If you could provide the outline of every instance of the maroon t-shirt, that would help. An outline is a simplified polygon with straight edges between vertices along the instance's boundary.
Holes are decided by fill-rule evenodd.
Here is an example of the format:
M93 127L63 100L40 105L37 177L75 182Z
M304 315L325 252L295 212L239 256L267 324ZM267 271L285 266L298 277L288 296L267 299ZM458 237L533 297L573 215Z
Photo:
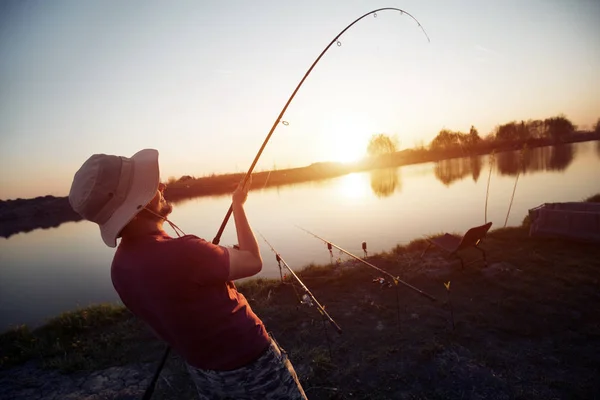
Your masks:
M256 359L269 345L269 337L262 322L253 312L244 296L236 290L234 283L228 280L229 272L229 254L227 250L192 235L187 235L180 238L171 238L164 232L137 238L123 238L114 257L111 270L112 282L125 306L145 322L192 366L203 369L220 370L232 370L245 365Z

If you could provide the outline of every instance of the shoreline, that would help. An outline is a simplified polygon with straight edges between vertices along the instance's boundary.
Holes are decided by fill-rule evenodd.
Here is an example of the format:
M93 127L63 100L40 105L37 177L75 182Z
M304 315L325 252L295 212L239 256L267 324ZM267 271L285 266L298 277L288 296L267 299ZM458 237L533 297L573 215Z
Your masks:
M487 253L489 264L484 266L477 251L464 253L465 261L475 261L462 269L459 262L449 262L434 250L419 258L427 243L423 238L368 257L368 261L436 297L438 301L433 302L399 285L397 304L394 289L371 282L379 276L376 271L355 262L320 266L310 265L295 271L344 332L339 336L328 325L324 328L320 315L313 307L300 306L292 288L276 279L255 278L237 285L267 327L288 352L304 387L311 399L328 399L336 391L343 398L374 399L395 399L404 396L434 398L463 398L465 391L484 398L584 398L600 389L592 365L600 365L600 310L588 305L600 300L597 271L600 266L600 248L594 245L555 239L529 237L527 225L514 228L500 228L489 232L482 244ZM165 346L122 306L102 304L62 314L31 332L24 327L0 334L0 352L5 356L0 361L0 398L16 398L53 393L58 398L141 396ZM187 398L193 395L193 387L180 357L172 354L161 376L154 399ZM30 386L22 387L24 377Z
M525 146L530 149L547 147L558 145L547 139L531 139L525 142L513 143L485 143L468 151L462 148L440 151L421 149L409 149L372 159L364 159L358 162L348 164L328 162L316 163L309 166L279 170L254 172L252 190L290 185L307 182L331 179L351 173L368 171L383 168L393 168L430 162L441 162L463 157L473 157L496 153L500 156L509 152L521 149ZM71 209L67 197L57 197L48 195L30 199L0 200L0 237L8 238L15 234L40 229L46 229L59 226L63 223L79 221L83 219ZM226 195L233 191L245 173L233 173L197 178L185 176L170 184L165 191L165 198L175 203L198 197ZM600 135L592 132L575 133L567 140L558 144L560 145L600 140ZM516 174L518 169L510 166L512 159L506 159L505 174ZM557 158L562 163L569 162L568 154ZM564 168L569 164L557 166Z

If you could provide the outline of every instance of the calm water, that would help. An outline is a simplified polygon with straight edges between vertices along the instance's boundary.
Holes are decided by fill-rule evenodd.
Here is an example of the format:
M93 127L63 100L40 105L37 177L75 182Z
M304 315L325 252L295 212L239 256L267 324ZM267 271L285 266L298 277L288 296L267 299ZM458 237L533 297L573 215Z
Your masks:
M362 255L361 242L366 240L370 252L378 252L426 235L447 231L462 232L483 222L490 161L489 156L483 156L352 174L328 180L251 192L246 205L248 217L254 229L266 237L293 269L298 269L310 263L327 263L331 260L324 244L298 229L297 225L309 230L358 255ZM18 234L6 239L0 239L0 331L19 323L35 325L58 313L94 303L119 301L110 281L110 264L115 250L103 245L96 225L84 221L67 223L55 228ZM493 222L493 229L504 225L515 182L517 186L507 226L519 225L529 209L545 202L578 201L600 192L600 141L535 149L523 155L518 152L497 154L493 163L488 204L487 220ZM230 196L195 198L175 205L171 219L186 232L212 240L230 203ZM258 234L265 264L260 276L277 277L279 272L273 255ZM231 245L237 242L232 220L222 236L221 245Z

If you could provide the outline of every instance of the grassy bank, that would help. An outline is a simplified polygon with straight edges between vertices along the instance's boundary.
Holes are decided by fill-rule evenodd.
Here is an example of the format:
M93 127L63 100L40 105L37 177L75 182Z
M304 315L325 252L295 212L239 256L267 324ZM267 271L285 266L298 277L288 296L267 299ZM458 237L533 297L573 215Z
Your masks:
M340 336L329 327L325 330L320 316L314 307L299 304L293 288L276 280L255 279L238 285L268 328L288 352L311 399L484 398L592 398L600 389L595 371L600 370L600 309L595 306L600 300L600 246L553 239L530 238L526 227L497 229L489 233L482 246L488 254L489 267L480 262L478 252L466 252L466 261L474 261L462 270L459 263L448 261L433 250L420 259L426 241L420 240L371 257L369 261L436 297L435 303L401 285L397 290L373 282L379 275L376 271L354 262L305 268L298 274L344 331ZM24 327L0 335L0 349L2 369L33 360L42 367L70 372L143 362L157 362L164 347L141 323L120 306L101 305L63 314L33 332ZM194 392L180 357L173 355L168 362L155 395L157 399L185 398Z

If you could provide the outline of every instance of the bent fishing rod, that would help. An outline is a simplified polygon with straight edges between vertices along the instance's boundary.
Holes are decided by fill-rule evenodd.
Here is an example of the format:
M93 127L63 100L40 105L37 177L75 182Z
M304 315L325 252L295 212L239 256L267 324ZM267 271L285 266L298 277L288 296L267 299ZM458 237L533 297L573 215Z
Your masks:
M301 227L296 225L300 229L318 239L322 241L327 245L329 250L331 250L330 246L334 247L340 251L362 263L370 267L391 278L395 285L401 284L415 291L421 295L433 301L437 301L437 299L433 296L399 279L399 277L395 276L384 270L349 252L327 240Z
M409 13L399 8L387 7L370 11L355 20L338 33L324 49L312 64L294 90L275 120L268 134L262 144L244 178L242 186L246 184L251 174L263 151L280 121L285 125L287 125L286 121L281 120L288 107L301 87L316 65L321 59L325 53L329 50L334 43L337 43L338 47L342 45L338 40L345 32L362 19L370 15L377 17L377 12L386 11L395 11L405 14L415 21L426 37L429 43L430 39L425 30L418 20ZM219 244L221 237L233 210L232 204L230 206L217 233L212 242L214 244Z
M287 263L281 256L260 232L258 232L268 246L270 247L271 251L275 254L277 262L281 272L281 262L301 286L304 292L308 295L315 306L321 315L328 320L328 321L339 334L341 334L342 330L336 322L332 318L314 296L302 281L295 273L292 269Z
M415 21L426 37L429 43L430 39L425 30L418 20L409 13L399 8L387 7L370 11L355 20L338 33L325 48L316 59L307 71L278 115L254 159L243 180L243 186L247 183L263 151L279 123L283 122L286 126L288 122L282 121L282 117L298 91L317 64L334 43L337 43L339 47L341 44L338 40L343 34L355 24L364 18L370 15L377 16L377 12L384 11L395 11L405 14ZM167 356L170 348L167 347L160 364L151 382L144 395L143 399L147 400L151 398L158 378ZM213 244L218 245L221 237L233 210L232 204L231 204L216 235L212 241Z

